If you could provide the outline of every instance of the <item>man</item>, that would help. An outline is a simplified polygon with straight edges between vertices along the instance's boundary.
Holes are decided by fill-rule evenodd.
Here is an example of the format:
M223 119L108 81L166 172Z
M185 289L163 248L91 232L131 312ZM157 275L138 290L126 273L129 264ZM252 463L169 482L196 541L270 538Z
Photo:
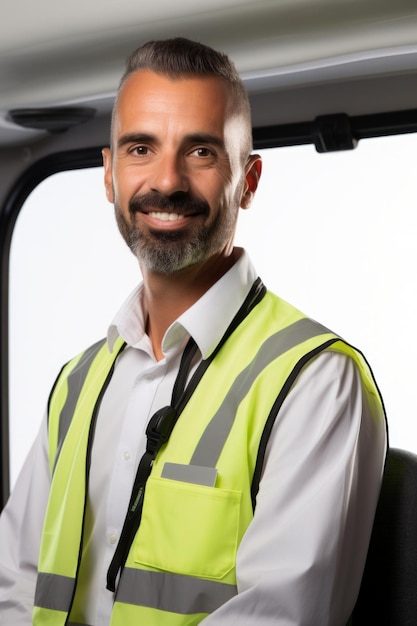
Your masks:
M115 102L110 149L103 150L106 196L114 205L119 229L140 264L144 282L128 299L111 325L107 337L64 367L51 393L47 418L0 522L0 623L19 625L33 624L124 625L290 625L343 626L348 621L359 588L383 470L386 442L383 405L363 357L350 346L265 289L244 251L232 246L238 211L250 207L261 173L261 157L251 154L251 127L247 95L232 64L225 56L194 42L178 39L146 44L131 55Z

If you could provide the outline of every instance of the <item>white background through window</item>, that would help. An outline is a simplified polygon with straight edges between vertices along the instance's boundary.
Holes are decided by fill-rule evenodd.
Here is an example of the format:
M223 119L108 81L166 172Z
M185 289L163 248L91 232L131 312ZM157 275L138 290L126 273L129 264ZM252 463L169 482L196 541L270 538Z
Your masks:
M417 146L417 135L362 141L355 151L320 155L311 146L263 151L264 171L257 197L250 210L241 212L236 243L247 248L261 277L269 288L364 351L371 365L384 397L389 420L391 445L417 452L416 352L417 344L415 325L417 302L415 268L417 264L415 176L414 153ZM45 411L49 390L62 364L90 344L106 335L107 327L121 304L140 279L137 263L118 233L111 206L105 199L100 168L54 175L42 183L29 197L18 219L12 244L10 290L10 340L11 480L13 484Z

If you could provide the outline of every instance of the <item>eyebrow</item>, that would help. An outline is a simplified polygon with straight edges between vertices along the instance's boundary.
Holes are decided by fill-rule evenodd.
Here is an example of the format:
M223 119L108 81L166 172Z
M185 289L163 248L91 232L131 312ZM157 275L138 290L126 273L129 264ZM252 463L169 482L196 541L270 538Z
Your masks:
M224 151L225 151L225 145L224 140L217 136L209 133L195 133L185 136L185 143L200 144L209 144L214 146Z
M156 140L153 135L145 133L126 133L120 137L117 141L117 148L121 148L127 145L138 143L150 143Z
M188 144L203 144L205 145L210 144L224 151L225 151L225 143L220 137L207 133L191 133L184 137L183 143ZM156 136L148 133L126 133L117 140L117 148L121 148L127 145L138 143L152 143L157 141Z

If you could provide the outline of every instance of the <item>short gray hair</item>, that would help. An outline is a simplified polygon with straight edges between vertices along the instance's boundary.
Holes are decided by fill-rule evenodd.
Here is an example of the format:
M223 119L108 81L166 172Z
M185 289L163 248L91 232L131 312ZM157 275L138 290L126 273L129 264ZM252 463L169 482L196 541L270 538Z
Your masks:
M217 77L229 85L233 98L233 106L237 114L242 116L244 124L242 142L246 158L252 150L251 116L249 98L242 80L234 64L227 55L201 43L180 37L170 39L150 41L133 51L127 59L125 72L121 78L113 111L113 118L115 112L122 87L130 75L139 70L147 70L176 79L183 77Z

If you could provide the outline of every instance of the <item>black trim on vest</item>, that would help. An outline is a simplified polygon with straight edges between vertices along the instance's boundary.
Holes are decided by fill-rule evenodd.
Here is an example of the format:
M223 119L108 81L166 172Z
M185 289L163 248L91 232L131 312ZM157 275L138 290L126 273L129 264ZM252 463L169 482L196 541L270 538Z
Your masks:
M291 388L304 366L315 356L329 347L341 339L336 337L325 342L308 353L301 358L294 367L284 384L274 404L266 421L259 445L256 464L252 481L251 491L252 507L255 512L256 498L259 488L259 484L263 467L266 448L268 443L269 437L279 411Z
M87 446L87 451L86 464L85 489L83 511L82 528L79 546L79 551L76 571L74 588L66 620L66 625L68 623L74 600L78 583L79 572L81 563L85 528L85 521L87 506L88 490L89 476L91 463L92 443L94 438L98 412L102 399L112 377L118 356L120 355L125 348L127 344L124 342L120 348L116 357L113 362L102 387L94 407L90 424Z
M57 384L60 379L63 372L63 371L70 361L69 361L63 365L60 370L51 388L48 399L47 404L47 421L49 427L50 408L51 406L52 397L56 388Z
M279 411L287 395L300 372L309 360L338 341L341 341L360 355L367 366L374 385L377 391L381 404L384 416L387 441L387 453L389 448L389 436L387 415L382 395L378 386L373 372L367 360L362 351L340 338L335 338L326 342L306 355L298 362L289 376L282 389L273 406L266 422L259 446L256 464L252 482L251 492L252 506L254 512L256 505L256 498L259 488L259 484L264 462L264 458L267 445L271 431Z
M107 575L107 589L113 592L116 590L116 580L119 572L124 566L131 546L141 521L145 488L153 466L154 460L160 449L168 440L179 417L177 407L182 397L193 358L198 349L195 340L191 336L183 352L178 372L172 392L171 404L160 409L153 414L148 423L146 430L146 450L140 460L133 485L127 512L118 543L109 567Z
M151 417L146 430L147 440L146 451L139 463L131 494L129 505L119 540L107 573L107 589L116 592L116 581L119 573L124 569L128 554L140 524L147 480L151 472L153 461L161 446L167 442L172 431L181 414L207 369L227 340L246 317L250 314L253 309L263 298L266 293L266 288L258 276L253 284L247 296L216 347L207 359L201 361L186 388L181 390L186 381L191 360L184 357L190 347L191 358L197 345L191 338L185 349L178 374L174 386L171 406L162 408ZM152 428L150 429L156 420L157 427L167 431L162 439L158 436L153 444L151 440ZM182 364L189 360L188 365L184 368ZM164 422L168 421L169 425L165 429Z
M195 372L186 388L181 401L178 405L178 411L181 412L188 402L207 369L227 340L243 321L263 298L266 294L267 290L261 279L258 276L251 288L251 289L241 307L232 321L221 339L214 350L207 359L202 361Z
M68 376L67 380L68 388L66 400L61 410L59 420L57 449L55 454L54 467L59 457L62 446L69 428L71 424L76 404L83 388L89 371L94 360L101 349L106 342L106 339L102 339L91 346L83 353L77 364Z

